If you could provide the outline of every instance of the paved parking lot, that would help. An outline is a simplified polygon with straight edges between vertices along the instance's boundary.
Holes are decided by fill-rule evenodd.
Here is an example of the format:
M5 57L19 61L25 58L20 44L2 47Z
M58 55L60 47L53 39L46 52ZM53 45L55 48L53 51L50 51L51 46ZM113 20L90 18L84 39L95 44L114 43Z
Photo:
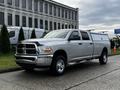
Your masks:
M99 65L99 64L98 60L94 60L94 61L82 63L81 64L69 67L66 72L65 75L57 77L51 75L49 71L47 69L45 70L36 70L35 72L29 73L25 72L24 70L20 71L6 73L0 74L0 90L66 90L64 89L71 90L119 90L120 88L120 56L113 56L109 58L109 63L106 65Z

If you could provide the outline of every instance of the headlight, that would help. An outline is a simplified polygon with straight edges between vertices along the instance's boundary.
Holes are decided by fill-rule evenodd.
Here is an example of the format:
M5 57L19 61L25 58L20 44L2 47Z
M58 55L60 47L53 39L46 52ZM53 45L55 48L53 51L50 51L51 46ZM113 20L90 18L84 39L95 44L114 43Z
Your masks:
M43 49L44 53L50 54L50 52L51 54L53 50L51 49L53 48L48 47L44 48Z

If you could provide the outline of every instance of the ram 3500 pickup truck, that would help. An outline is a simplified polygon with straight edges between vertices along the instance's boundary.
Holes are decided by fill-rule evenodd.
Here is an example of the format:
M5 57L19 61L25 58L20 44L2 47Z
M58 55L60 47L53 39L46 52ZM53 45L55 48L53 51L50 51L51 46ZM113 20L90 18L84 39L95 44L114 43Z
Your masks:
M20 43L17 45L15 57L16 57L16 63L26 70L29 71L33 70L35 68L50 67L50 69L54 74L59 75L63 74L67 66L79 63L84 60L86 60L99 59L99 63L102 64L106 64L108 60L108 56L111 52L110 47L110 42L107 34L103 34L95 33L87 31L78 30L74 29L76 30L57 30L49 32L47 35L40 39L33 39L25 40Z

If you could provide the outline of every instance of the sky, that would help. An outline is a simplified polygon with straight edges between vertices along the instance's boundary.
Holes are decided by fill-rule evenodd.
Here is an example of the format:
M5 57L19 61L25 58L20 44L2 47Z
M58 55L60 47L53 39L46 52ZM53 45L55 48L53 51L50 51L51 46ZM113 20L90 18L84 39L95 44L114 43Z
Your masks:
M116 29L120 28L120 0L55 0L55 1L71 6L77 8L79 8L79 28L82 29L94 29L98 31L107 31L111 37L114 33L114 29Z

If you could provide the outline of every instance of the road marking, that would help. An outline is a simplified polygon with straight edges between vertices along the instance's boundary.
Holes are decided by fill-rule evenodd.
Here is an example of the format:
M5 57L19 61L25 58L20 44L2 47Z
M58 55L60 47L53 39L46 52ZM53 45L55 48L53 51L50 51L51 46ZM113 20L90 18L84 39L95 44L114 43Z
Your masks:
M94 80L98 78L106 75L116 71L119 70L120 70L120 66L119 68L117 68L108 72L102 74L95 77L81 82L77 84L71 86L65 89L65 90L69 90L80 85L88 82Z

